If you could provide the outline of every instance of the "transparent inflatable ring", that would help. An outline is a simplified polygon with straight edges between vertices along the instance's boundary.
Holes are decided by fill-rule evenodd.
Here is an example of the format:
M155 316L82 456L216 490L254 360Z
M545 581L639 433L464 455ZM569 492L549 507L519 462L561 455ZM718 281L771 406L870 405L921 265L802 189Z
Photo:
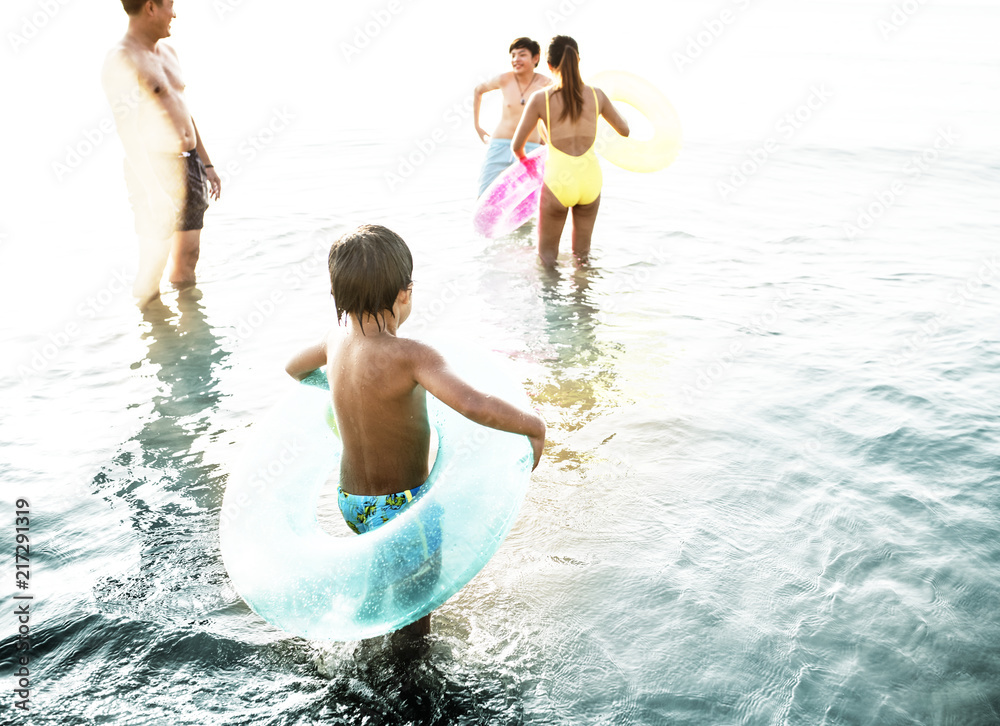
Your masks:
M626 170L637 172L654 172L667 167L675 160L681 147L682 135L680 122L675 109L659 89L639 76L623 71L602 71L589 80L590 85L602 89L612 102L621 102L631 105L647 118L653 129L653 137L645 140L619 136L603 118L601 120L596 147L597 152L610 162Z
M340 520L345 536L333 536L319 526L317 511L320 493L328 479L340 469L340 443L332 422L330 392L316 385L301 385L256 426L227 484L221 515L220 534L222 557L236 591L260 617L288 633L302 638L347 641L372 637L399 629L436 609L472 579L499 548L514 523L529 482L533 458L528 438L478 426L427 394L428 415L438 437L438 450L429 478L408 508L379 528L354 536ZM471 385L518 405L529 406L524 390L491 357L447 352L448 361ZM326 385L326 377L320 372L319 383Z

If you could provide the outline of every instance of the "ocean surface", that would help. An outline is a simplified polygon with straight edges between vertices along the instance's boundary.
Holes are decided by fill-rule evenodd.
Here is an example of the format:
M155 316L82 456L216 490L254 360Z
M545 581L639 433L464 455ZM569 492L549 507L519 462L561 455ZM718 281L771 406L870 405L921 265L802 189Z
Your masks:
M6 558L0 624L0 721L13 724L539 724L985 726L1000 724L1000 198L998 3L769 1L666 6L570 0L533 9L520 21L457 3L372 3L296 16L264 0L178 5L174 31L202 135L224 180L223 197L207 214L199 283L141 314L128 297L135 252L117 138L100 130L110 115L96 79L103 52L125 28L121 10L19 0L4 9L3 92L20 113L4 113L11 158L0 194L0 473ZM324 259L332 239L369 221L397 230L415 254L414 313L400 333L451 338L507 356L550 426L546 450L512 534L478 577L433 615L433 635L423 656L406 660L385 643L324 643L288 637L251 612L232 587L219 554L219 515L226 482L256 421L293 388L283 363L334 323ZM476 237L470 223L482 147L471 128L471 90L478 78L504 70L509 39L526 32L544 41L556 31L577 36L586 72L621 67L652 79L673 100L686 130L683 153L667 171L635 175L604 163L605 187L589 267L564 257L551 275L535 265L533 223L498 241ZM15 510L29 510L30 583L16 590ZM18 606L29 602L30 650L18 652ZM30 712L17 707L20 667L28 668Z

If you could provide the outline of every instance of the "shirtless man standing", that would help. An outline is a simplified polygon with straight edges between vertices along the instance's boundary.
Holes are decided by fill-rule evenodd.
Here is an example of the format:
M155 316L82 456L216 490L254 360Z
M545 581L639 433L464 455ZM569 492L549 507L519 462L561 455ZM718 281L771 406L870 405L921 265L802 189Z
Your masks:
M511 42L509 50L513 69L475 87L473 117L476 130L483 142L489 144L479 181L479 197L504 170L517 160L511 150L511 140L522 114L526 100L532 93L551 83L550 78L535 71L540 57L540 48L538 42L523 36ZM503 96L503 110L501 119L491 136L481 127L479 119L482 96L486 92L500 89ZM538 132L534 130L528 138L526 149L529 153L542 142Z
M107 56L102 73L102 85L114 111L117 129L125 150L125 176L139 240L139 262L133 292L141 308L160 296L159 284L169 257L173 257L169 280L177 288L193 286L200 249L200 236L209 195L218 200L222 183L211 162L183 96L185 87L175 51L160 40L170 36L170 25L175 15L172 0L121 0L129 19L128 32Z

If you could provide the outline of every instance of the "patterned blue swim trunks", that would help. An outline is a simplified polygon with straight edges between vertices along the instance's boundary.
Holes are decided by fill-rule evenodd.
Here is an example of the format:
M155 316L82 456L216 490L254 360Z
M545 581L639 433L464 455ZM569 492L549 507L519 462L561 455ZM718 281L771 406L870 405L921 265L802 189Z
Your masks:
M338 487L338 502L343 517L349 528L357 534L368 532L381 526L405 510L417 497L423 485L396 494L373 496L354 495L345 492Z
M436 504L430 503L412 523L416 527L408 528L403 538L404 546L389 548L381 553L378 566L371 568L367 578L373 602L362 607L379 608L383 589L378 583L383 579L394 580L391 589L393 601L409 610L421 606L436 592L442 561L441 509ZM349 528L359 535L380 527L409 508L428 485L425 484L397 494L374 496L351 495L338 488L338 502L343 516ZM407 573L408 577L398 578L400 572Z

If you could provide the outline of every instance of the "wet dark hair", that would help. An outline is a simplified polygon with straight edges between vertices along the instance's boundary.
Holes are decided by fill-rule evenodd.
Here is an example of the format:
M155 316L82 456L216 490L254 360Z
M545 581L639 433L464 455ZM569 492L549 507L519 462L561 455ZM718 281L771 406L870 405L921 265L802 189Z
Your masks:
M550 42L547 53L547 63L559 73L558 90L565 91L562 95L563 107L559 120L564 119L568 115L571 121L575 121L581 116L583 108L583 89L584 85L579 68L579 51L577 43L571 36L557 35Z
M127 14L131 16L137 14L146 4L147 0L121 0L124 9ZM163 0L153 0L154 4L162 7Z
M538 42L526 37L519 37L513 41L510 45L508 52L511 53L516 49L522 48L528 50L532 58L540 56L540 46ZM538 64L538 61L535 61L535 68Z
M406 244L399 235L380 225L364 225L344 234L331 246L328 259L332 293L336 307L338 324L343 316L353 314L361 321L366 313L375 317L378 328L381 332L384 310L392 310L398 294L412 283L412 256Z

